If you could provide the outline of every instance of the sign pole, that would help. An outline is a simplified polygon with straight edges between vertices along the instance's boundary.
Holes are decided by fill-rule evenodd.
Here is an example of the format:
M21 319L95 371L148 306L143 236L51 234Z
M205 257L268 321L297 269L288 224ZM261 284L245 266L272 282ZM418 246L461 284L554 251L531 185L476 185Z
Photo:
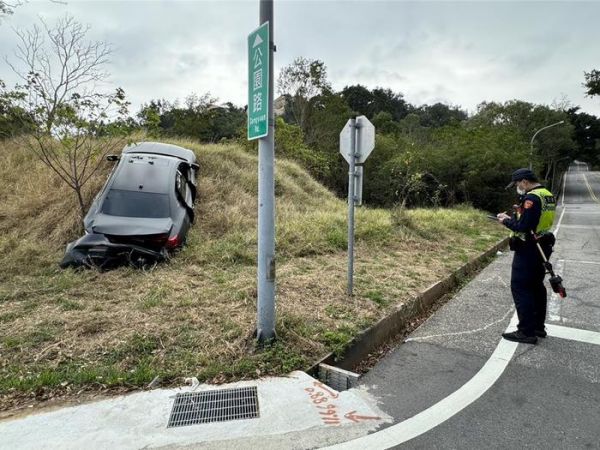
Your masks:
M259 25L268 22L268 64L267 135L259 139L258 148L259 157L258 180L258 272L257 327L256 334L257 340L261 343L267 342L275 338L275 206L274 183L274 126L273 103L273 53L274 45L273 31L274 27L273 14L273 0L260 0ZM249 109L253 105L249 104Z
M347 292L349 296L353 296L353 274L354 252L354 215L355 205L362 205L362 189L364 170L363 165L375 146L375 128L371 122L364 116L355 116L348 120L340 133L340 153L349 164L348 191L348 283Z
M348 194L348 286L347 291L349 296L353 296L353 275L354 241L354 230L355 182L355 172L357 151L356 146L357 141L356 136L357 133L356 118L352 117L349 122L350 132L350 138L349 171Z

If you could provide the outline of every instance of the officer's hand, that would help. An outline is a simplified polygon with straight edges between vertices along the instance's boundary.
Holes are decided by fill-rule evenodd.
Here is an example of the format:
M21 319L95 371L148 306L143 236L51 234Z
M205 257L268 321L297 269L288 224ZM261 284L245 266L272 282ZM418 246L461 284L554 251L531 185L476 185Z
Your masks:
M503 212L504 213L500 213L496 215L497 218L500 223L503 223L504 220L509 219L510 219L510 216Z

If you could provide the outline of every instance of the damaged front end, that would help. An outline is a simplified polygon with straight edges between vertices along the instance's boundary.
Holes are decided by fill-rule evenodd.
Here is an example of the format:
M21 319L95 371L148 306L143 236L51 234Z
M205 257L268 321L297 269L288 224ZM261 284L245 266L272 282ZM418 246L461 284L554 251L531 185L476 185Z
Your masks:
M159 245L152 245L153 248L138 245L133 238L130 243L122 239L115 239L110 236L95 233L88 234L68 244L65 255L60 264L61 268L75 267L74 268L84 267L104 270L124 265L130 265L140 269L168 259L167 249Z

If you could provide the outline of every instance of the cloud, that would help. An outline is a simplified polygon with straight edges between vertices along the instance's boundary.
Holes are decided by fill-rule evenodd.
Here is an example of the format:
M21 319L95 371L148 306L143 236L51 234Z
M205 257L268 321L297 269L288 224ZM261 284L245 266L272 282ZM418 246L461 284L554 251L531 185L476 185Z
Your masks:
M504 101L515 98L549 104L563 93L586 111L600 115L600 101L583 97L583 71L599 67L600 43L597 34L597 19L600 15L600 3L480 2L341 2L277 1L275 5L275 72L298 56L324 60L334 89L358 83L371 87L387 87L404 94L407 100L417 104L443 101L471 109L484 100ZM16 42L10 26L29 26L40 14L50 21L68 11L79 20L91 24L90 37L115 43L115 50L110 66L111 82L124 88L135 107L153 98L182 99L191 92L202 93L209 91L220 99L241 105L246 103L246 37L258 24L258 2L208 1L104 2L70 1L66 6L50 2L29 2L21 7L0 26L0 54L10 53ZM7 68L3 68L0 78L13 81Z

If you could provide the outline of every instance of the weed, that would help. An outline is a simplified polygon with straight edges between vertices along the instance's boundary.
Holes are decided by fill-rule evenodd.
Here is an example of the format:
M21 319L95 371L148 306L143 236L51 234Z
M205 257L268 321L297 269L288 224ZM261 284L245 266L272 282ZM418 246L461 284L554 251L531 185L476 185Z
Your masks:
M137 333L135 333L126 341L113 350L109 352L109 359L112 363L116 363L124 361L128 361L130 363L133 361L142 361L146 358L153 355L153 352L161 347L160 338L156 336L148 336Z
M83 305L77 302L61 296L59 297L58 297L56 302L61 308L61 309L65 311L81 310L85 309Z
M81 362L73 361L60 365L54 369L47 369L36 365L26 373L22 373L16 368L8 368L5 372L5 376L0 377L0 391L14 390L25 391L37 391L47 388L56 388L62 386L84 386L93 383L99 385L111 386L126 385L145 385L156 376L157 370L151 368L147 363L141 364L130 370L122 370L109 366L91 366Z
M162 287L155 287L150 290L147 295L144 296L142 300L140 305L141 309L148 309L156 307L162 305L167 295L166 289Z
M328 231L326 236L327 242L329 246L335 249L342 249L346 248L348 244L347 235L343 229L335 228Z
M324 331L322 339L328 349L332 352L338 357L342 355L344 351L347 347L355 333L357 331L355 327L343 326L338 329L333 331Z
M259 354L259 361L258 368L264 373L288 373L291 371L306 365L306 358L296 350L285 344L285 342L275 342L274 344L265 348Z
M369 299L377 304L381 306L385 306L390 303L389 302L389 301L385 299L382 293L378 290L373 290L375 291L369 291L365 293L365 297Z
M185 296L181 298L180 298L177 304L179 307L184 308L188 308L194 306L197 302L195 299L189 296Z
M14 312L11 312L7 313L0 315L0 323L12 322L13 321L19 317L20 316L16 313Z
M19 337L8 336L2 339L2 345L7 349L14 349L21 346L23 342L23 340Z
M330 318L335 319L345 319L349 317L349 310L345 307L340 305L334 304L330 304L325 307L325 312Z
M36 347L43 343L48 342L54 340L58 332L57 325L51 324L42 325L24 337L24 344L34 347Z
M242 336L243 330L241 326L234 321L228 318L224 318L221 322L221 331L224 339L230 341L238 338Z

